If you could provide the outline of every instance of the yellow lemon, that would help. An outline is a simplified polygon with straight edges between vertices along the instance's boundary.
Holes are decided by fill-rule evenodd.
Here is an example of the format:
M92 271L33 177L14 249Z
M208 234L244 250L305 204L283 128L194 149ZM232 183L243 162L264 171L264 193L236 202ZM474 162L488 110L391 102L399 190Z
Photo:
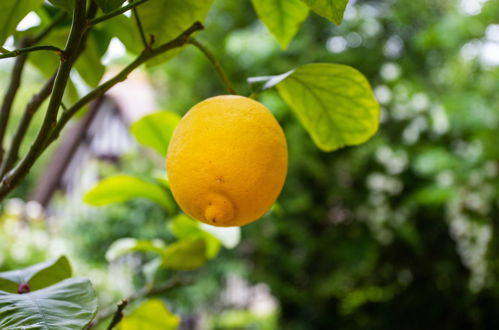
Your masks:
M208 98L192 107L182 119L173 134L168 148L166 164L171 189L175 199L185 213L198 220L211 225L220 226L241 226L257 220L269 209L277 198L283 186L287 171L287 146L284 134L280 126L269 110L264 105L247 97L227 95Z

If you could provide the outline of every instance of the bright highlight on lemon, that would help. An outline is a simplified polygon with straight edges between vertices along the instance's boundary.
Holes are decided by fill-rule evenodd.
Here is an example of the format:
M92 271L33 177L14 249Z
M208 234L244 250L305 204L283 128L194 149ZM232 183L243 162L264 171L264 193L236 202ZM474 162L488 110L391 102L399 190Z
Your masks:
M247 97L228 95L224 95L207 99L192 107L182 119L174 132L168 148L166 165L171 189L177 202L185 213L198 220L211 225L227 227L232 226L242 226L258 219L264 215L276 200L283 186L287 172L287 146L284 134L278 122L264 105Z

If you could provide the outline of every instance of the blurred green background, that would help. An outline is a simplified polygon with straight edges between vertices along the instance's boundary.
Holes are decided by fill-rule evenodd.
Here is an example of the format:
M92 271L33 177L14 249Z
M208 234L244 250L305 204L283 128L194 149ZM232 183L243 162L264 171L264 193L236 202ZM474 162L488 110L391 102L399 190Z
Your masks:
M212 49L242 96L251 94L246 77L279 74L308 62L330 62L351 65L367 76L382 107L380 131L367 143L326 154L318 149L292 113L272 89L258 98L273 111L285 131L289 147L289 175L277 205L261 220L242 228L242 239L237 248L226 250L195 274L196 284L167 296L173 310L184 316L183 329L499 329L499 243L497 234L499 214L499 149L497 145L499 117L499 2L494 0L350 1L343 24L339 27L312 13L288 49L283 51L258 19L249 1L216 0L199 39ZM62 252L70 255L78 273L90 277L106 305L142 282L137 270L147 257L137 257L109 266L104 255L114 239L125 237L173 239L165 226L168 218L151 203L142 200L81 212L77 209L64 213L68 217L46 217L35 203L24 203L43 173L51 155L47 154L17 191L4 203L0 234L0 270L24 266ZM186 48L180 56L165 64L147 68L160 108L184 114L191 106L208 97L226 93L209 62L195 48ZM247 287L263 284L277 306L262 314L242 304L224 304L224 294L233 276ZM137 148L113 163L99 161L95 165L102 176L123 172L146 176L163 165L162 160L146 156ZM33 67L16 105L16 116L42 79ZM11 62L0 65L0 89L5 89ZM131 55L115 56L108 65L118 66L129 61ZM68 197L60 192L52 204L64 205Z

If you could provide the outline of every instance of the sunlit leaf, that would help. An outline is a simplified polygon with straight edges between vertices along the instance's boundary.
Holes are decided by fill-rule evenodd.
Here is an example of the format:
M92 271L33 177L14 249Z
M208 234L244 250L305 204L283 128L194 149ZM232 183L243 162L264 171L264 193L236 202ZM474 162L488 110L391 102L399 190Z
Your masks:
M346 7L348 3L348 0L302 0L317 14L324 17L338 25L340 25L342 21L344 12Z
M68 260L65 256L61 256L60 258L37 264L27 268L5 272L0 273L0 290L16 293L19 284L28 284L31 291L41 289L61 281L72 276L72 271Z
M260 19L279 42L282 48L286 49L288 45L298 31L300 26L308 15L309 11L308 7L300 0L252 0L253 5Z
M149 240L138 240L134 238L122 238L114 241L107 251L105 256L107 261L112 261L122 256L132 252L152 252L160 254L162 253L166 246L163 241L159 239Z
M130 128L131 132L138 142L144 145L152 148L157 151L160 155L165 156L169 142L175 128L180 120L180 116L175 113L166 111L161 111L143 117L134 123Z
M179 239L197 239L197 238L205 240L206 246L206 257L210 259L214 258L218 253L220 249L221 245L221 241L214 235L208 230L203 227L200 222L192 219L185 214L181 214L172 219L169 225L171 232Z
M177 329L180 323L180 319L177 315L172 314L162 301L158 299L150 299L136 309L130 314L124 317L118 327L121 330L139 330L143 329L152 330L173 330Z
M214 0L150 0L136 8L142 23L148 43L153 38L155 46L172 40L196 21L204 21ZM175 52L170 52L152 61L147 64L155 64L170 58L181 50Z
M206 224L201 224L201 228L205 231L211 234L219 240L225 248L231 249L235 247L239 244L241 237L241 227L217 227Z
M84 201L89 204L96 206L108 205L108 204L124 202L136 198L146 198L159 204L169 211L173 213L175 209L174 203L171 198L165 190L157 184L146 181L136 177L125 175L115 175L117 176L110 177L101 181L84 196Z
M18 24L29 12L37 9L43 2L43 0L0 0L0 46L2 46L8 37L15 32L16 28Z
M97 300L95 292L89 280L80 278L72 278L43 289L22 294L17 294L0 291L0 329L12 330L17 329L55 329L80 330L84 328L88 325L95 315L97 310Z
M198 239L192 239L182 240L172 244L167 247L163 254L163 266L171 269L180 270L192 270L200 267L207 262L206 251L206 243L204 239L200 238Z
M288 77L276 85L281 96L293 110L318 147L325 151L331 151L345 146L361 144L374 135L378 128L379 122L379 106L367 79L358 71L350 66L335 64L308 64L294 70Z

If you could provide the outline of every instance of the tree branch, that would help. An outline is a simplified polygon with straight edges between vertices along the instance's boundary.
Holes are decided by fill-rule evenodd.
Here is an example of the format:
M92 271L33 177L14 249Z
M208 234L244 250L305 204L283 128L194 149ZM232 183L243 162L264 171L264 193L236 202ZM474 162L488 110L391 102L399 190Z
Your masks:
M9 53L4 54L0 55L0 59L2 59L21 56L20 55L35 51L53 51L57 53L60 57L63 57L64 51L57 47L53 46L32 46L30 47L20 48L9 52Z
M153 49L146 49L131 63L116 75L84 96L72 106L65 111L57 122L55 120L62 96L63 89L59 89L57 76L54 84L54 88L45 119L39 132L28 153L17 166L5 175L0 182L0 200L4 199L6 195L10 192L29 171L42 152L57 138L66 124L73 116L79 110L93 99L102 95L112 87L127 78L128 74L142 64L151 59L172 49L180 47L186 44L190 35L195 32L203 29L203 25L198 21L173 40ZM61 66L71 60L72 52L65 50L70 59L62 63ZM46 119L50 109L54 118ZM69 71L64 71L64 73L69 75ZM62 67L57 74L59 77ZM57 106L55 110L52 107ZM57 102L53 101L54 97ZM48 127L49 130L44 130Z
M128 305L128 300L125 299L125 300L120 301L117 306L117 309L111 321L111 322L107 328L107 330L111 330L112 329L122 320L124 315L123 312L124 308Z
M227 89L230 94L237 94L230 80L223 69L221 65L211 51L205 46L194 38L189 38L188 42L198 48L208 59L211 63Z
M149 0L137 0L139 1L131 2L127 5L120 8L107 14L94 19L90 22L91 27L92 26L98 24L114 17L124 13L129 10L136 7L143 3L147 2Z
M55 78L55 73L45 84L39 92L33 96L26 106L22 117L15 132L10 146L0 169L0 177L3 177L12 167L19 158L19 153L20 147L34 115L44 101L48 98L52 91L53 85Z
M139 31L140 36L145 49L149 49L152 47L151 46L147 41L139 15L136 7L133 7L133 15L135 19L137 27ZM133 3L133 0L128 0L132 3Z
M177 279L168 284L161 287L146 286L131 295L125 299L118 303L117 308L114 307L106 309L97 314L95 318L87 328L87 330L97 326L98 324L112 316L114 316L108 328L106 329L110 330L120 322L122 317L120 318L119 314L122 314L124 308L129 304L139 299L167 293L177 288L189 285L193 283L192 281L183 280ZM122 302L126 302L124 307L120 308L120 306L124 303ZM114 323L117 318L119 318L118 322Z
M0 109L0 162L2 161L4 152L3 141L6 131L8 123L10 117L11 109L15 99L16 95L21 83L22 73L27 57L24 55L17 58L16 59L11 75L10 82L6 92L4 98L2 105ZM28 39L24 38L21 42L22 47L23 46L28 43Z
M8 175L4 176L0 184L0 200L15 186L20 178L19 174L27 174L34 162L39 156L44 149L43 146L49 133L55 125L60 104L69 76L73 64L77 55L81 39L86 30L86 0L75 0L72 23L70 33L64 51L64 56L58 68L55 79L52 92L44 119L38 133L27 154L15 169L15 173L19 173L12 177Z

